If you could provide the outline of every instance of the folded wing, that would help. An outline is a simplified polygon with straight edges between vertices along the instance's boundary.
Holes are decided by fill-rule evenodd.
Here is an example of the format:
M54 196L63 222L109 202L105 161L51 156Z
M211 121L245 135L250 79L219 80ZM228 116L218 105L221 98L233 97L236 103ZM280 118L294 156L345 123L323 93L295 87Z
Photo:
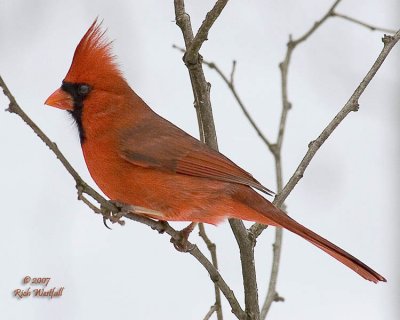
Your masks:
M149 124L146 120L146 125L138 125L123 131L120 140L120 156L133 164L158 170L170 171L175 173L246 185L257 189L272 196L273 192L259 183L253 176L238 166L222 154L212 149L162 118L157 118L155 124Z

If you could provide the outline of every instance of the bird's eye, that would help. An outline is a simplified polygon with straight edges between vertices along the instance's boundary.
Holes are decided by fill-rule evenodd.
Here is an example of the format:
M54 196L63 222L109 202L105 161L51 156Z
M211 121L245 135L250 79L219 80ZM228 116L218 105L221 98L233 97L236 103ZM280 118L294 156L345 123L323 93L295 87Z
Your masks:
M79 85L78 89L78 93L83 96L87 95L90 91L91 89L89 85L83 84L81 85Z

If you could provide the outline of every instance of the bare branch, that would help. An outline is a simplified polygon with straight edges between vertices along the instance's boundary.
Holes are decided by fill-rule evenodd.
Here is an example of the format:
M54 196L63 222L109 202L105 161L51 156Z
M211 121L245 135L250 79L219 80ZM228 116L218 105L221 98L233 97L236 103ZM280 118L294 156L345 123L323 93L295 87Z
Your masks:
M198 54L201 47L205 40L207 40L209 30L212 26L221 13L228 1L229 0L218 0L215 4L213 8L208 12L205 19L199 29L196 35L187 49L185 60L186 63L193 64L197 63L198 58Z
M253 128L254 128L256 132L261 139L267 146L273 154L273 145L260 129L253 118L250 114L247 108L240 97L234 85L234 76L236 65L236 61L233 62L232 71L231 70L230 81L227 77L222 71L214 62L210 62L203 59L203 63L209 67L210 69L214 69L227 85L231 91L234 97L245 116L248 120Z
M194 38L192 27L191 28L190 16L186 13L185 8L184 0L174 0L174 4L176 20L176 23L180 28L183 34L185 45L186 48L190 46Z
M258 293L254 254L254 239L248 232L243 223L243 221L235 219L229 219L230 224L239 248L241 261L243 282L245 299L245 313L248 315L249 319L259 319L260 312L259 310Z
M203 319L204 320L209 320L213 314L218 308L216 305L212 305L206 315Z
M216 63L207 61L203 59L202 63L209 67L211 69L215 70L222 79L226 84L232 93L239 106L242 110L246 118L247 118L251 125L255 130L258 135L261 139L267 146L272 153L276 152L274 146L263 133L251 115L241 99L234 85L234 75L236 68L236 61L233 61L232 68L229 81L228 78L223 72L217 65ZM175 45L172 46L172 47L182 52L185 52L185 50Z
M294 47L303 42L307 40L329 17L331 17L334 11L337 6L341 1L342 0L336 0L334 3L327 12L320 20L316 21L312 27L302 36L296 40L293 41L292 44Z
M316 140L312 141L309 145L309 149L301 162L289 181L285 186L282 191L278 193L273 202L274 205L279 207L283 204L285 200L301 178L312 159L321 146L329 137L336 128L345 118L350 112L358 110L358 100L380 67L395 44L396 44L400 37L400 30L393 36L386 36L383 38L384 46L381 52L371 68L363 80L353 93L349 100L329 124L322 132ZM264 319L275 296L276 292L274 288L274 292L269 291L265 302L262 309L263 320ZM266 226L259 224L254 224L251 228L251 232L253 232L256 238ZM273 283L276 283L277 273L277 268L275 274L271 273L270 288L271 289ZM275 247L274 250L274 257L273 266L277 259L279 264L279 254L275 255ZM275 241L275 244L281 245L281 238L280 241Z
M82 195L84 193L90 196L100 204L102 208L114 213L117 219L110 221L122 223L118 218L122 216L131 220L147 225L161 233L165 232L177 241L181 240L181 234L166 223L161 221L156 221L137 214L146 211L145 208L130 206L130 209L135 211L135 213L123 211L110 201L107 200L90 187L78 174L58 148L28 116L17 103L1 76L0 77L0 84L6 97L9 99L9 106L6 111L17 114L36 134L50 149L56 156L74 179L76 183L76 187L78 191L78 198L91 208L96 213L103 213L102 210L90 203L91 202ZM192 249L188 252L199 261L208 272L212 280L221 290L230 304L233 312L239 319L245 319L245 314L235 296L233 292L222 277L218 271L213 265L196 246L187 241L187 245Z
M85 194L90 194L92 198L110 210L115 210L116 208L106 200L86 183L83 180L74 168L70 164L54 142L51 141L43 132L29 117L20 107L13 96L10 91L1 77L0 78L0 87L2 87L5 95L9 100L9 106L6 111L17 114L35 133L49 148L56 156L60 161L65 168L74 179L76 183L78 189L79 186Z
M277 281L280 263L281 251L282 246L283 232L282 228L277 227L275 233L275 240L273 244L273 260L270 274L270 278L268 288L267 295L261 309L260 319L265 319L272 304L272 302L276 301L275 299L277 295L276 289L277 285Z
M232 63L232 68L230 76L230 82L231 86L234 86L234 77L236 69L237 62L235 61L237 60L233 60Z
M275 206L280 206L288 196L298 182L302 177L306 169L314 156L321 146L329 137L336 128L346 117L351 111L358 111L359 106L358 101L360 97L375 75L394 46L399 41L400 35L400 30L393 36L385 35L382 40L384 44L384 46L376 60L360 84L356 89L350 98L343 107L328 125L321 133L316 140L310 142L308 151L290 179L283 189L281 193L277 194L273 202ZM257 238L264 227L261 225L256 224L251 227L251 232L253 232Z
M288 70L293 50L301 43L308 39L329 17L334 16L334 10L340 2L339 0L334 2L334 3L325 15L320 20L316 22L312 28L301 37L296 40L292 40L289 36L288 49L284 60L280 65L281 74L282 102L282 110L276 146L276 148L273 153L275 158L277 177L277 186L278 194L273 203L280 208L284 201L300 178L297 181L290 190L286 188L289 184L289 182L284 189L288 190L286 196L280 198L283 191L283 182L281 158L281 150L286 126L287 114L291 107L291 104L288 98ZM279 297L276 291L276 285L279 267L280 257L282 245L282 229L276 227L275 237L275 241L273 245L273 261L272 265L268 292L261 311L261 319L265 319L272 303L274 301ZM262 232L261 230L267 227L256 223L249 231L254 232L254 236L256 237ZM305 171L297 173L303 173Z
M205 78L202 66L202 59L200 55L191 61L187 60L188 55L184 54L184 61L188 69L196 103L195 104L200 125L200 132L204 132L205 142L211 147L218 151L218 146L211 106L209 89L210 87ZM259 311L257 285L255 273L253 241L249 239L246 228L242 222L238 220L230 219L229 221L233 232L238 243L240 254L245 293L245 314L258 319L259 317ZM176 20L177 25L181 28L185 42L186 52L191 47L193 39L193 33L189 17L185 11L184 0L174 0ZM215 12L222 12L223 6ZM213 18L210 28L215 19L218 15ZM215 8L219 2L222 5L222 1L217 1Z
M195 100L195 106L199 123L200 132L204 132L204 139L208 145L218 151L218 145L210 98L210 91L209 93L210 86L206 80L204 74L200 59L197 59L196 63L192 64L188 64L184 56L184 61L188 69ZM185 11L184 0L174 0L176 23L181 29L184 38L186 50L191 46L193 39L193 32L189 16Z
M218 270L218 262L216 250L216 245L209 238L205 230L205 227L203 223L199 223L198 225L199 229L199 236L202 238L211 254L211 260L214 267ZM217 285L214 285L215 297L215 303L211 308L209 314L210 312L212 313L208 316L210 317L214 311L216 311L218 320L223 320L223 317L221 301L220 291ZM215 309L211 312L212 308L214 308Z
M102 214L102 210L95 205L88 199L84 196L82 188L79 186L78 188L77 186L78 194L78 200L79 200L85 203L93 212L98 214Z
M389 29L375 26L370 24L354 18L334 11L330 14L334 17L337 17L359 25L365 27L370 30L373 31L379 31L381 32L394 34L397 31L393 29Z
M283 62L279 65L281 73L282 102L283 104L282 109L277 140L277 148L281 150L282 143L284 136L287 117L287 114L291 107L291 104L288 98L287 86L288 80L288 70L291 59L292 54L294 49L300 44L305 41L330 17L341 0L336 0L327 12L320 20L316 21L312 27L302 36L295 40L294 41L290 35L289 37L289 41L287 44L287 50L286 55Z
M310 142L308 150L295 172L280 194L279 193L275 199L274 204L280 206L294 188L300 179L302 178L305 171L311 161L321 146L329 137L337 127L347 116L351 111L358 111L359 107L359 99L379 69L394 46L400 40L400 30L393 36L385 35L382 40L384 44L383 48L376 60L362 81L356 89L350 98L334 118L322 132L315 141Z
M302 36L295 40L294 41L290 35L285 58L279 65L281 74L281 89L282 109L279 123L279 127L276 142L270 149L275 159L277 190L278 194L282 191L283 185L283 178L281 157L281 153L284 136L286 129L287 117L288 113L292 106L289 100L288 93L288 72L292 54L295 48L301 43L305 41L318 30L318 29L331 15L341 0L336 0L323 17L319 20ZM272 304L277 296L276 287L279 268L282 245L283 230L278 227L275 230L275 238L273 246L273 258L267 295L263 304L260 317L261 319L265 319ZM250 229L250 231L256 238L267 226L258 224L254 224ZM283 202L276 206L281 207ZM255 232L256 228L258 232Z
M187 252L195 257L203 266L208 272L212 281L218 286L226 298L230 305L232 311L238 319L246 319L246 314L241 308L236 298L234 293L226 283L219 272L213 265L204 255L195 244L193 244L188 241L187 244L191 249ZM172 239L180 240L181 234L171 227L170 227L168 223L156 221L151 219L134 214L127 213L123 216L130 219L147 225L161 233L166 233L172 237Z

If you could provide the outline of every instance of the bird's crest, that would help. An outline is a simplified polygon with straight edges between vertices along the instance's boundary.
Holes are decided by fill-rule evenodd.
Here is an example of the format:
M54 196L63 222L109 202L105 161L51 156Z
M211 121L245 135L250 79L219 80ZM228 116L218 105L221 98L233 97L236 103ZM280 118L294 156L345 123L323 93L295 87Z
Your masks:
M105 31L102 30L101 25L96 18L79 43L74 54L71 66L64 80L65 81L75 83L87 83L91 84L98 83L106 84L111 83L117 79L115 78L123 79L121 74L115 61L115 56L111 53L112 46L112 42L105 37Z

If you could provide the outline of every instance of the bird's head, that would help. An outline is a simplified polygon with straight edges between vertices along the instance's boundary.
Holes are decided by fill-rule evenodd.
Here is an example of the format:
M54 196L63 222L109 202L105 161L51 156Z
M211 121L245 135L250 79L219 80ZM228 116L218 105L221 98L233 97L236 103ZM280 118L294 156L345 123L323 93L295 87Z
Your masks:
M64 79L60 88L47 98L44 104L72 112L82 109L85 102L97 96L101 93L110 93L119 94L119 92L126 89L128 85L120 72L111 52L111 42L104 37L104 32L101 28L101 23L98 23L96 19L85 34L79 43L75 51L70 69Z

